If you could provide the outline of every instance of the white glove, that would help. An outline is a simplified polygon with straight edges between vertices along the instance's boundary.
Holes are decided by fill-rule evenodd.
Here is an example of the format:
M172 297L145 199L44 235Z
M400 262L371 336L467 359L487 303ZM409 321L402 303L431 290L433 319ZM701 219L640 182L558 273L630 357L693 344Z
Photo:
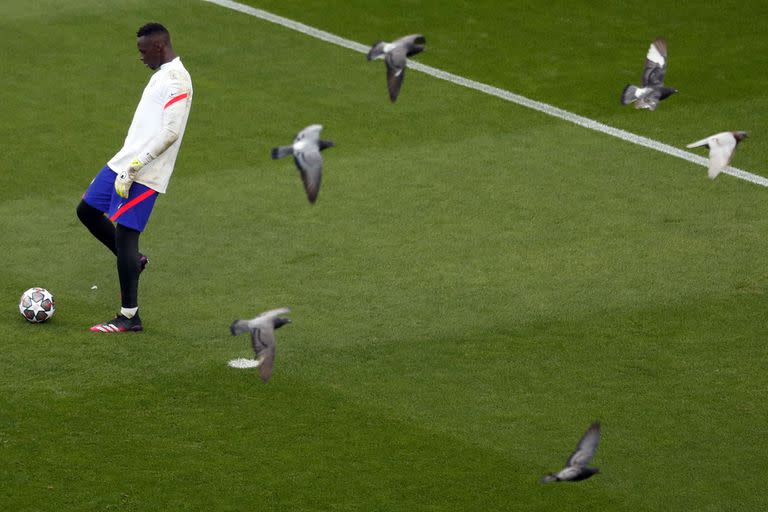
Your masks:
M115 180L115 189L118 195L124 198L128 197L130 188L139 170L143 167L143 163L138 159L134 159L129 165L129 167L118 174Z

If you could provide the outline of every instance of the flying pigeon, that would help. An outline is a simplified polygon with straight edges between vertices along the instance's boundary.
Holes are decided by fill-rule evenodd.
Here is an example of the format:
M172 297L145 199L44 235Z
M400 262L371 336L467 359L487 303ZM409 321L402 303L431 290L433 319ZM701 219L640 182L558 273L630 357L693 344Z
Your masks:
M426 42L424 36L419 34L413 34L398 39L391 43L380 41L376 42L371 48L367 55L367 59L370 61L378 58L384 56L387 72L387 82L389 94L391 101L395 102L399 94L403 80L407 62L407 58L424 51Z
M318 195L322 176L323 161L320 151L334 146L334 142L322 140L319 138L322 125L314 124L303 129L295 136L293 144L289 146L282 146L273 148L271 153L272 159L278 159L289 155L293 155L295 163L300 173L309 202L314 205Z
M568 460L565 467L557 473L548 474L541 479L542 484L550 482L565 481L579 481L589 478L595 474L599 473L599 468L586 467L595 454L600 438L601 433L600 428L600 423L596 420L587 430L580 440L575 450L571 455Z
M710 179L716 178L728 165L735 151L736 145L748 136L747 132L741 131L729 131L719 133L693 143L687 145L687 149L706 145L709 149L709 162L708 175Z
M658 103L678 91L674 88L664 86L664 79L667 68L667 44L665 39L658 38L651 43L647 54L645 66L642 78L642 86L626 85L621 96L621 102L624 106L635 101L635 108L654 110L658 107Z
M250 320L235 320L230 327L231 334L235 335L249 331L251 335L252 346L257 358L260 378L265 382L269 380L272 374L274 362L276 345L274 330L290 322L290 319L280 316L290 313L290 308L280 308L267 311Z

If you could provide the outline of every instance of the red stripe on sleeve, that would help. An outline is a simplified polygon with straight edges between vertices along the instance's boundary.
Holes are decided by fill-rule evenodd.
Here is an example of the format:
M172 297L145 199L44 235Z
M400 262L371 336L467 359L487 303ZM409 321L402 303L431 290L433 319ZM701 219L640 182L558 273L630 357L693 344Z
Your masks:
M188 97L189 95L188 93L184 93L175 97L170 100L165 104L164 109L166 109L175 103L179 101Z
M149 189L144 192L140 195L130 201L119 208L109 219L114 222L118 218L124 213L140 202L144 200L151 195L156 193L156 190Z

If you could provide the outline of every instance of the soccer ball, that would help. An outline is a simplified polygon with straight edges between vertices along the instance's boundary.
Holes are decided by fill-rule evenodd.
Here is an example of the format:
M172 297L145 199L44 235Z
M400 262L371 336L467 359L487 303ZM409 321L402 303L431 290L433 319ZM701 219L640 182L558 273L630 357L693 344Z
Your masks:
M22 316L28 321L32 323L39 323L44 322L52 317L55 311L55 301L53 296L47 289L39 287L34 287L25 291L20 298L19 309Z

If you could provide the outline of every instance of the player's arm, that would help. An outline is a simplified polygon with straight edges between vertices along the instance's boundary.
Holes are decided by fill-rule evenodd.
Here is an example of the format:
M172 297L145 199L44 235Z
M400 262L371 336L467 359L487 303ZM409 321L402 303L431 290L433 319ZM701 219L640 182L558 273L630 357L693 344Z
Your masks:
M191 101L191 97L189 87L180 82L173 82L169 87L169 92L166 98L166 102L163 108L162 127L160 131L145 147L140 153L137 158L144 166L159 156L173 144L178 138L182 131L186 116L190 107Z
M118 174L115 183L115 189L120 196L127 199L130 187L142 167L156 158L169 148L178 138L182 130L191 102L191 93L189 87L179 81L175 81L170 84L168 94L163 108L162 127L158 134L150 140L135 159L130 163L128 168Z

